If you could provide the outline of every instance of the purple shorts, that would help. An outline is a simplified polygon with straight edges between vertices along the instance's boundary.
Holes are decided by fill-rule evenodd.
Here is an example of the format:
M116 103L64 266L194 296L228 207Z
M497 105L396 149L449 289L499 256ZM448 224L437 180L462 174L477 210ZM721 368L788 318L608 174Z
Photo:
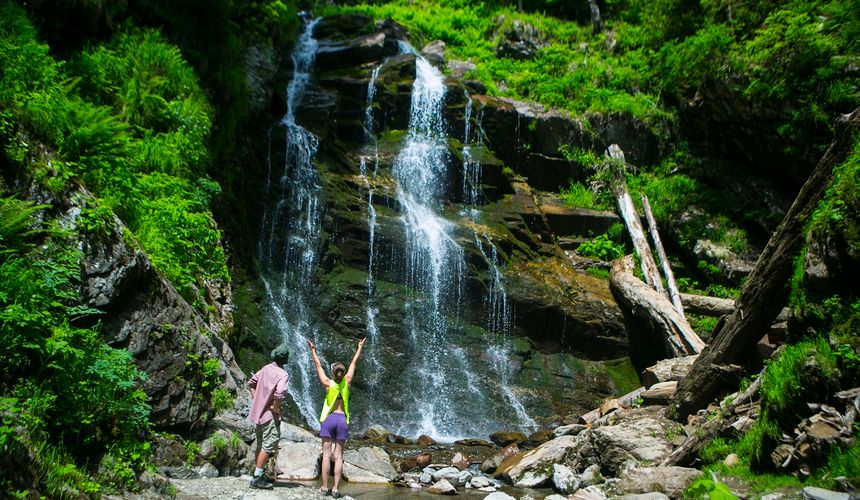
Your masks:
M348 429L345 414L332 412L321 425L320 436L324 438L330 438L336 441L344 441L348 439Z

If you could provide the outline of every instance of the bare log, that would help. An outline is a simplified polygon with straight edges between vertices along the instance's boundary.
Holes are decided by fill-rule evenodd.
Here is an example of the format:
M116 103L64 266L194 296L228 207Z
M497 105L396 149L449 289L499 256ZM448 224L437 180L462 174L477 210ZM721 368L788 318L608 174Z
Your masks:
M639 257L642 271L645 278L645 282L662 295L664 291L662 281L639 218L632 201L622 172L616 172L615 179L612 186L612 190L618 206L620 214L630 234L636 253ZM617 145L613 144L608 149L609 157L624 162L624 154Z
M681 419L705 405L729 385L736 383L735 378L720 372L727 366L744 363L758 341L766 332L786 302L795 260L806 236L804 229L827 188L834 167L844 161L850 153L860 124L860 108L838 120L836 137L800 191L796 199L764 249L743 287L732 314L715 329L712 343L700 355L688 376L680 383L672 405L674 417Z
M715 437L722 433L732 425L734 419L728 418L740 407L750 404L757 395L760 388L762 376L760 375L747 389L738 395L720 411L724 417L709 419L697 428L695 432L688 436L683 444L674 450L659 466L690 465L698 455L701 450Z
M662 294L649 287L635 276L632 271L634 266L632 254L614 261L610 274L610 288L620 304L631 312L633 316L649 324L653 332L662 335L662 340L664 344L664 352L667 357L679 357L698 353L703 349L705 344L692 329L684 316L676 311L666 297Z
M692 294L681 293L680 297L684 307L687 312L704 316L715 317L723 316L734 312L735 306L735 301L731 299ZM789 308L783 308L774 320L775 323L786 321L789 315Z
M649 227L649 231L655 246L657 253L661 260L661 264L665 275L669 292L669 296L673 305L678 312L683 315L684 311L681 299L668 258L663 247L649 201L646 195L642 195L641 199L643 207Z

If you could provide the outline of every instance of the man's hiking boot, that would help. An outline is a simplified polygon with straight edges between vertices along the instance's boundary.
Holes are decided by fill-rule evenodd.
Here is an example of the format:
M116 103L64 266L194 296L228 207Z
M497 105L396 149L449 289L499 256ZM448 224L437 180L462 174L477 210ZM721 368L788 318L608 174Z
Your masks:
M255 476L250 482L250 487L258 489L274 489L274 484L267 481L265 476Z

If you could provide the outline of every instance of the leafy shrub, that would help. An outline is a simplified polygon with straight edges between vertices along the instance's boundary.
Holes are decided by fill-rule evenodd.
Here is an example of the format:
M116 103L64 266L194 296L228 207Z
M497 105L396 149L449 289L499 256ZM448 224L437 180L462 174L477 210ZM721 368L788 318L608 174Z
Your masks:
M610 261L621 257L626 253L623 245L616 243L605 234L601 234L591 240L584 242L578 247L577 252L582 255L594 257L604 261Z

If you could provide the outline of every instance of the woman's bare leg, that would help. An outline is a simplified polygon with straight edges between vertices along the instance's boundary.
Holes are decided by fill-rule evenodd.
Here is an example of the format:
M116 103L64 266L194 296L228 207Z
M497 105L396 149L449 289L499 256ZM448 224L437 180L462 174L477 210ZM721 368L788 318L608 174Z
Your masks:
M340 440L333 442L334 452L334 480L333 491L339 491L339 484L341 479L343 467L343 452L345 441Z
M322 483L322 487L327 490L328 488L328 482L330 469L331 451L332 439L324 437L322 439L322 461L321 465ZM336 475L335 488L337 487L337 477Z

